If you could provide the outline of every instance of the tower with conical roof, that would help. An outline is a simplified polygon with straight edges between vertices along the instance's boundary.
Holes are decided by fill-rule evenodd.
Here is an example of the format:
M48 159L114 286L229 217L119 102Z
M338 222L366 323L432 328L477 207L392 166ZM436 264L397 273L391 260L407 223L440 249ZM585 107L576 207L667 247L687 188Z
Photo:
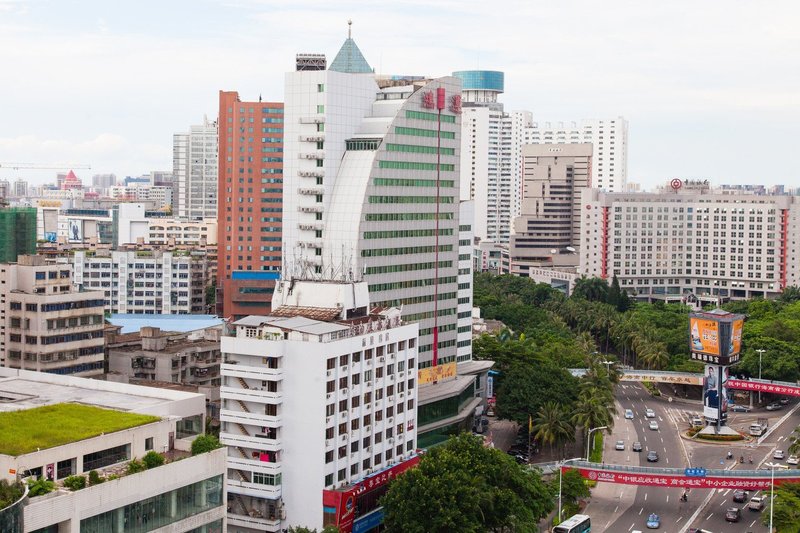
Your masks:
M359 49L352 37L352 20L348 20L348 37L343 44L329 68L329 70L345 73L358 74L371 74L375 72L370 66Z

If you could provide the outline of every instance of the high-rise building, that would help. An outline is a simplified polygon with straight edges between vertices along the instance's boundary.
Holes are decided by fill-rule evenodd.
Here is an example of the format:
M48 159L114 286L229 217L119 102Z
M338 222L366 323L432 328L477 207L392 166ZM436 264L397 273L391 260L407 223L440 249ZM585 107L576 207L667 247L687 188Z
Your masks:
M96 174L92 176L92 186L96 189L105 189L113 186L117 184L117 179L115 174L111 173L105 174Z
M187 251L114 251L102 250L88 255L85 251L75 251L70 257L74 270L74 284L82 289L99 290L105 302L105 310L110 313L149 314L201 314L206 312L207 262L205 252L191 253Z
M593 166L590 178L591 186L611 192L623 192L627 181L628 123L622 116L611 119L589 119L577 121L542 122L537 120L524 130L523 143L528 144L560 144L591 143L593 148L592 155Z
M14 368L78 376L99 376L104 372L103 307L103 293L99 291L79 291L73 286L71 267L64 264L46 264L42 256L20 256L17 263L0 264L0 336L4 343L4 350L0 351L0 365Z
M391 479L417 462L416 404L417 400L418 325L401 322L399 309L371 305L366 282L281 280L276 287L273 312L267 316L250 316L233 323L233 335L222 336L221 439L228 447L228 529L231 533L276 532L298 525L319 529L326 525L335 525L343 532L370 530L365 524Z
M13 184L13 196L19 198L26 197L28 193L28 182L21 179L16 179Z
M575 268L578 264L577 250L581 243L581 192L589 187L592 163L592 144L539 144L522 146L523 166L523 186L521 215L514 220L514 229L509 248L511 274L527 275L528 269L538 267Z
M283 249L286 266L284 277L335 279L362 279L367 282L375 305L402 306L404 321L420 323L420 367L456 360L459 240L459 166L461 93L460 79L449 77L403 85L394 82L385 88L378 87L368 65L352 39L348 37L329 70L290 72L286 78L286 123L285 170L286 190L299 192L285 196Z
M37 208L4 207L0 204L0 263L16 262L19 255L36 253Z
M696 299L702 302L717 304L728 300L778 296L787 286L800 285L800 246L793 236L800 233L800 205L797 197L712 189L707 182L683 182L674 179L670 185L655 193L609 193L594 189L583 190L581 217L580 274L610 279L616 275L622 288L637 298L645 300L684 301Z
M267 314L271 308L271 296L281 268L281 238L283 215L283 183L284 179L283 156L284 104L279 102L243 102L236 92L219 91L219 131L218 276L218 312L227 317L241 317L253 314ZM287 198L297 195L296 189L288 189Z
M204 117L203 123L191 126L189 133L177 133L173 135L173 171L168 185L160 174L153 173L153 185L167 185L171 188L176 183L177 196L174 200L173 211L182 217L193 219L212 218L217 216L218 188L218 131L217 122L211 121Z

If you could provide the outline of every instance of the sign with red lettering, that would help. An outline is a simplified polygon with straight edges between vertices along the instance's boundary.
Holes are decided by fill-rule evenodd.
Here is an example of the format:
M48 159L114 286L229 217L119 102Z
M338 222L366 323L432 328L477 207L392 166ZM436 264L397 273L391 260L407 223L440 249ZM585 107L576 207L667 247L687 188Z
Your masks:
M783 384L733 379L728 379L725 385L729 388L738 390L757 391L768 393L795 396L800 396L800 387Z
M608 482L618 484L705 489L727 488L749 490L761 490L770 488L770 474L768 470L763 471L763 477L728 477L718 476L692 477L680 474L660 474L647 472L623 471L578 467L577 469L584 478L599 482ZM775 485L787 482L800 482L800 471L795 477L775 477ZM562 466L562 471L566 472L571 466Z
M462 104L461 95L454 95L450 97L450 105L449 107L450 111L456 114L461 114L462 110Z
M425 91L422 95L422 106L427 109L434 109L435 105L434 96L432 91Z

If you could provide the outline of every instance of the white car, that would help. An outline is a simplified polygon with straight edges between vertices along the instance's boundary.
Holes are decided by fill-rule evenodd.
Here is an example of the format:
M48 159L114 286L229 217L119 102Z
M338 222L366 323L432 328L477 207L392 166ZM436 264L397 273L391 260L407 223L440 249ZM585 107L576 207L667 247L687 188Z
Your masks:
M625 415L625 419L633 419L634 417L633 411L630 409L626 409L625 412L624 417Z
M618 440L617 442L616 440L615 449L617 450L624 451L625 449L625 444L623 440Z
M648 408L647 410L646 408L645 414L646 418L655 418L656 416L656 415L653 409Z
M651 430L655 430L657 431L659 429L658 422L654 420L651 420L649 424L649 429Z
M776 450L773 455L773 458L777 460L783 460L785 457L784 451L780 450Z
M790 455L786 461L788 465L796 465L800 464L800 458L797 457L799 456L794 455Z

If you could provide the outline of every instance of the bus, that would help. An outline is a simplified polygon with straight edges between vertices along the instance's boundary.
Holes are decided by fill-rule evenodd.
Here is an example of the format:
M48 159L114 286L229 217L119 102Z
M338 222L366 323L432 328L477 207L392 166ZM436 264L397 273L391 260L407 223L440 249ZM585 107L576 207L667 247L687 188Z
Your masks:
M563 522L552 529L552 533L585 533L591 531L591 521L589 515L576 514Z

